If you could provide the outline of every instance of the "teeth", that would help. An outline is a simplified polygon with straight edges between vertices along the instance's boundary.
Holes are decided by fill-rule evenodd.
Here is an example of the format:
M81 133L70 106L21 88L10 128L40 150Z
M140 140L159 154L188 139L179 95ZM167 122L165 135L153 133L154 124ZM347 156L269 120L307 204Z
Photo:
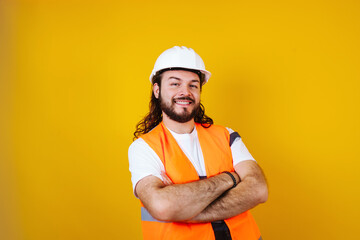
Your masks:
M190 104L190 102L176 101L176 103L181 104L188 104L186 105Z

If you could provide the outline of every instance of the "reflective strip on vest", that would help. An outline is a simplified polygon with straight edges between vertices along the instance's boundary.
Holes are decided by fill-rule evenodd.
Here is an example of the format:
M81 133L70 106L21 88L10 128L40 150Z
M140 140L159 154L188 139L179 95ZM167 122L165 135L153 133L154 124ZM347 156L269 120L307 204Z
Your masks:
M143 207L141 207L141 220L143 221L158 222L162 222L164 221L160 221L152 217L150 213Z

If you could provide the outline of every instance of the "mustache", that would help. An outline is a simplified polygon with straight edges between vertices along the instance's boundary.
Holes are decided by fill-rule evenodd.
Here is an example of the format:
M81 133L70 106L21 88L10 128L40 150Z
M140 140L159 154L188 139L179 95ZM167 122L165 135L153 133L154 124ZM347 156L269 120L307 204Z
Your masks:
M181 97L173 99L174 101L181 100L188 100L194 102L194 99L193 99L189 97Z

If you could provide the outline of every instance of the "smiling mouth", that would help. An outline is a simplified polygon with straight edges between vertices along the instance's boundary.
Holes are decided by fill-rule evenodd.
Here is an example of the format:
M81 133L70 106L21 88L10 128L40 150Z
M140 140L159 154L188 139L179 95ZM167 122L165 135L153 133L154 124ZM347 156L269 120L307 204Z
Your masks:
M189 98L177 98L179 99L174 99L174 101L176 104L183 105L189 105L193 103L194 101L193 99Z
M185 101L175 101L175 103L182 105L189 105L193 102Z

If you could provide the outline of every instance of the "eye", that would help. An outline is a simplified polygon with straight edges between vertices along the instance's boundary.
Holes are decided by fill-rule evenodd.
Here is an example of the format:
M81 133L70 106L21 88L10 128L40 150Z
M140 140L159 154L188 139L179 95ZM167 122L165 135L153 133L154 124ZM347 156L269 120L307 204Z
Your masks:
M193 88L197 89L199 87L196 85L190 85L191 88Z
M174 86L179 86L179 83L172 83L169 85Z

